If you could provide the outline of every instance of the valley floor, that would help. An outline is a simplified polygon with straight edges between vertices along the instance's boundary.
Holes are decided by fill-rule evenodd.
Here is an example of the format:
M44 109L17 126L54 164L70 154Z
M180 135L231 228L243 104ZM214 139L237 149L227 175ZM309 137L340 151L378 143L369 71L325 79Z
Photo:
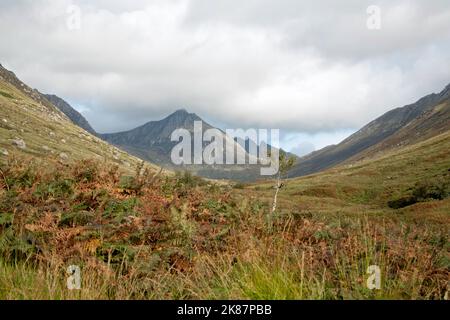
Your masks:
M215 185L185 173L166 178L140 166L133 176L124 176L114 167L87 160L70 164L55 163L56 171L38 161L12 155L0 166L0 299L444 299L448 293L450 270L449 242L450 212L450 132L421 143L351 165L346 165L318 174L288 181L280 193L279 208L273 216L269 214L274 191L271 183L229 186ZM78 265L81 271L81 290L67 290L67 269L69 265ZM369 266L377 266L381 272L380 289L371 290L367 287Z

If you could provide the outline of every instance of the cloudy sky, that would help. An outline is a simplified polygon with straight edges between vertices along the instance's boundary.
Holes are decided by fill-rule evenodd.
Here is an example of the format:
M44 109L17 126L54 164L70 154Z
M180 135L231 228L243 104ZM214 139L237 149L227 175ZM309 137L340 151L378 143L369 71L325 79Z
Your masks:
M318 1L282 0L147 0L88 0L0 0L0 63L12 70L25 82L45 93L54 93L64 98L83 114L100 133L130 129L151 120L159 119L180 108L184 108L223 128L253 127L282 129L283 147L301 154L339 141L388 110L410 103L431 92L438 92L450 82L450 2L446 0L376 0ZM373 11L373 5L380 9Z

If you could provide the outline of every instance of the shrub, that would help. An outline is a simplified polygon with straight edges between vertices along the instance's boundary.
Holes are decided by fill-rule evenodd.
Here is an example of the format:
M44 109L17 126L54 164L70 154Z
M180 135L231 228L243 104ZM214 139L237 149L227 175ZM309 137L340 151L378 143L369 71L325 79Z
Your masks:
M442 200L446 198L450 195L450 183L441 179L437 179L434 181L426 181L420 182L416 184L413 190L413 197L417 199L417 201L423 201L429 199Z
M65 213L63 214L59 223L60 226L83 226L93 222L95 219L94 215L92 213L85 211L81 211L77 212L73 212Z
M137 185L134 177L132 176L122 176L120 179L119 184L119 188L130 191L136 191L137 187Z
M143 162L137 166L135 176L123 176L120 178L119 187L123 189L125 193L132 193L138 195L142 195L144 188L153 185L161 173L162 169L157 173L152 172L149 168L143 169L145 163Z
M87 182L89 183L97 181L99 177L99 167L97 163L93 160L82 160L74 165L72 169L72 174L76 182Z
M56 198L65 198L73 194L73 181L68 179L59 180L48 183L43 182L39 184L34 194L34 195L43 200L51 197Z
M241 183L237 183L233 186L235 190L236 189L243 189L245 188L245 184Z
M205 181L201 178L197 176L194 176L191 172L187 171L182 172L184 173L177 172L176 175L176 179L178 183L184 185L182 186L190 187L194 187L198 186L205 185Z
M416 183L413 187L409 189L413 195L403 197L389 201L388 204L389 208L398 209L415 204L415 203L422 202L432 199L437 200L442 200L450 196L450 182L445 177L441 178L438 178L432 181L430 180L423 181Z
M117 200L111 200L107 205L104 211L103 216L105 218L111 218L118 222L122 222L125 217L130 216L135 214L134 210L136 206L137 206L139 202L137 198L131 198L123 201Z
M96 250L99 257L105 262L113 264L120 264L122 267L124 263L128 262L133 261L136 254L136 250L131 247L126 245L106 243Z

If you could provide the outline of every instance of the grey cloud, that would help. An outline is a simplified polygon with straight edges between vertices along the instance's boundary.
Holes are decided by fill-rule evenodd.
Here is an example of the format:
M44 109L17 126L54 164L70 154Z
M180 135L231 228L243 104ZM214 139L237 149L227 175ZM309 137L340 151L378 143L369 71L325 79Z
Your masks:
M309 2L289 0L273 1L265 0L233 1L227 0L199 1L104 1L37 0L33 1L1 1L0 6L0 62L14 70L25 81L44 92L56 93L81 108L95 128L103 132L127 129L146 121L160 118L181 107L230 127L268 127L300 132L332 132L349 128L355 129L392 108L406 104L446 85L450 78L450 7L446 1L378 1L383 13L382 30L369 32L365 27L366 9L372 1L321 1ZM71 31L66 28L67 6L77 3L82 9L82 30Z

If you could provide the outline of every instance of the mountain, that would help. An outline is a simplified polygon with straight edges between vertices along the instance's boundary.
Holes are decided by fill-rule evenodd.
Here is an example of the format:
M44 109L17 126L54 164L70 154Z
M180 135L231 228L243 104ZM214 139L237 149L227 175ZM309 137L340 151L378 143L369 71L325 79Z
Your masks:
M434 93L426 96L414 103L403 107L392 110L371 122L360 130L337 145L332 145L301 158L298 163L292 170L290 174L294 176L302 176L318 172L345 162L360 160L391 149L413 144L444 132L450 129L450 84L438 94Z
M202 121L196 114L190 113L184 110L179 110L160 121L152 121L134 129L129 131L110 134L103 134L99 136L104 140L140 157L148 159L155 163L162 164L167 164L171 162L170 158L171 150L177 143L171 141L171 135L173 131L179 128L183 128L193 132L194 128L194 121ZM203 121L203 126L205 130L213 127Z
M44 94L45 98L55 106L69 118L73 123L82 128L93 135L97 135L96 131L92 128L88 121L83 116L64 100L58 96L49 94Z
M187 129L191 134L193 147L194 143L193 141L194 121L201 121L203 133L209 129L215 129L214 127L203 120L194 113L190 113L184 109L181 109L161 120L149 122L141 126L129 131L109 134L101 134L100 137L106 141L134 155L151 162L178 171L180 167L172 165L171 154L172 150L179 142L171 142L171 134L177 129ZM191 171L203 177L215 179L255 180L260 178L260 167L253 165L187 165L180 168ZM241 144L233 140L220 129L223 141L227 141L234 145L235 152L241 152L246 155L247 163L250 156L245 148L247 145ZM203 147L210 143L202 143ZM223 157L225 158L225 149Z
M134 171L141 160L107 143L76 125L45 96L37 90L31 88L17 78L15 74L0 65L0 160L5 159L8 155L21 154L36 158L61 161L65 162L69 161L87 159L96 159L117 165L127 171ZM149 164L152 168L157 168Z

